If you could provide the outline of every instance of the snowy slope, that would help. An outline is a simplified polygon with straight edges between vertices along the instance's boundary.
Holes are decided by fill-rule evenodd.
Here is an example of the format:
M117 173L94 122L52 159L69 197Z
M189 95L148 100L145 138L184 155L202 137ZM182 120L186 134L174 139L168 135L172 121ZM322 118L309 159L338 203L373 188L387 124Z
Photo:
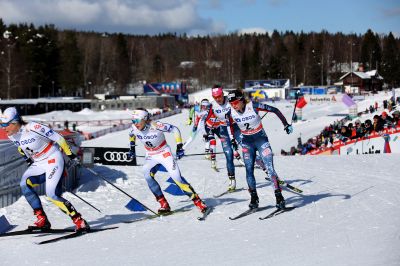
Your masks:
M212 196L227 187L226 178L210 170L207 161L201 158L190 160L186 158L180 162L182 172L209 205L215 206L215 210L204 223L194 219L199 213L185 197L167 196L173 209L186 207L192 210L159 219L121 225L120 221L141 218L144 214L132 213L123 207L129 199L112 187L94 177L86 176L87 182L78 189L80 195L102 210L103 215L97 213L69 194L65 194L95 227L117 225L119 229L94 234L45 246L37 246L34 242L51 237L16 237L0 240L2 265L113 265L175 265L274 265L398 265L400 258L398 250L400 243L400 197L398 193L400 182L396 171L400 162L400 155L374 155L370 156L326 157L280 157L275 160L278 173L294 185L304 189L304 196L285 191L284 195L289 205L299 206L296 210L263 222L257 218L266 211L232 222L227 218L246 209L249 199L249 194L245 190L215 200ZM97 166L95 170L106 176L117 185L153 209L158 207L142 177L140 167L111 167ZM33 221L31 211L24 198L1 211L14 224L19 224L19 230ZM274 204L271 184L262 179L263 174L257 171L257 176L261 206ZM45 208L54 227L70 226L71 222L51 204L46 204ZM239 187L245 187L244 167L237 169ZM166 177L162 174L156 177L165 189Z
M1 265L228 265L400 265L400 205L398 169L400 155L392 154L351 156L315 156L275 157L275 167L281 178L304 190L304 196L285 190L284 195L289 205L298 206L294 211L261 222L258 217L268 213L271 209L231 222L228 218L246 209L249 202L248 192L244 190L216 199L212 196L225 190L227 186L226 170L223 155L217 155L218 173L210 169L210 163L201 156L186 156L178 162L183 175L214 210L205 222L196 221L199 212L186 197L166 195L173 209L187 208L191 210L163 218L128 224L120 222L144 217L149 213L134 213L124 208L129 198L87 171L83 171L82 184L77 190L78 194L101 210L101 214L92 209L69 193L64 194L94 227L107 226L120 226L115 230L96 233L40 247L33 243L53 236L0 238ZM315 106L304 112L307 121L296 124L294 136L285 134L278 118L269 113L263 120L273 149L276 153L296 144L299 134L315 136L330 120L339 118L331 115L347 111L344 106L332 105L327 107ZM141 167L112 167L98 165L93 169L154 210L159 207L143 179ZM32 212L25 199L21 198L11 206L0 209L0 215L5 215L11 223L21 230L34 221ZM87 146L102 146L129 147L126 129L83 143ZM261 207L275 203L271 184L265 180L261 170L255 170ZM67 227L72 225L71 221L54 206L43 198L44 207L54 228ZM184 125L187 112L162 120L179 126L185 140L189 135L190 127ZM203 144L199 136L187 150L186 154L203 152ZM246 187L244 167L236 167L239 188ZM292 104L283 102L276 104L288 118L291 114ZM156 177L163 189L168 186L166 173L158 173ZM171 146L175 148L173 137L170 133L167 138ZM136 154L145 154L140 143ZM138 164L144 163L139 157Z

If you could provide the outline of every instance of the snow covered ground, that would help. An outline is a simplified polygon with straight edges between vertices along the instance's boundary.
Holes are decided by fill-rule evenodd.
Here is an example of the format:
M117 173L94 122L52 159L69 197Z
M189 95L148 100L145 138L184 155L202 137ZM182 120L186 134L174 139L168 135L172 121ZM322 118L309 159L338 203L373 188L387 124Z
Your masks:
M283 192L289 206L298 206L295 210L261 222L258 217L266 215L272 208L235 221L227 219L247 209L249 194L245 189L219 198L212 197L227 188L226 170L223 155L217 155L218 173L210 169L210 163L201 156L186 156L178 162L182 173L200 195L214 210L205 222L197 221L199 212L185 196L181 197L165 194L173 209L185 208L191 210L162 218L127 224L120 222L140 218L150 214L133 212L123 207L129 202L129 198L84 169L81 184L76 192L103 212L98 213L69 193L64 194L84 216L94 228L104 226L120 226L114 230L90 234L77 238L43 246L34 243L52 237L47 235L38 237L26 236L0 238L1 265L231 265L400 265L400 203L399 154L376 154L353 156L313 156L275 157L275 167L280 177L304 191L302 195L287 190ZM300 133L303 139L314 136L329 123L341 118L337 114L346 114L347 109L342 103L327 105L309 105L303 110L304 121L294 125L294 135L286 135L280 122L273 114L268 114L263 121L273 149L277 153L296 144ZM157 209L158 205L143 179L141 167L97 166L93 169L152 209ZM32 212L25 199L21 197L16 203L0 210L17 229L23 229L34 221ZM129 147L127 129L85 142L84 146L98 146ZM255 170L261 207L274 204L273 188L261 170ZM73 226L71 221L54 206L43 198L44 207L54 228ZM187 111L164 120L179 125L185 140L189 135L191 127L185 125ZM199 136L186 150L187 154L203 152L203 144ZM238 188L246 187L244 167L236 167ZM274 104L289 118L293 107L288 101ZM166 181L168 177L165 173L158 173L156 178L164 189L169 185ZM171 133L167 139L174 149L175 144ZM144 155L143 147L140 143L136 154ZM144 161L138 157L139 166Z

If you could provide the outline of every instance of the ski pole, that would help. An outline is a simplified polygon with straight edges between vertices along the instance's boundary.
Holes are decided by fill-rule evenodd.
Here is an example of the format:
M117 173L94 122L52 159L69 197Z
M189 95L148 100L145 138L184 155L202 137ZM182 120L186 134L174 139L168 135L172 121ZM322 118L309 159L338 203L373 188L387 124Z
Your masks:
M85 169L86 169L95 175L99 177L112 186L127 196L136 201L140 204L146 209L154 214L158 216L160 216L159 214L155 212L139 201L130 195L120 188L115 185L103 176L101 175L95 171L89 168L85 167Z
M295 115L295 112L298 100L299 97L297 93L296 94L296 99L293 112L291 120L291 124L290 122L291 125L293 123L293 119Z
M82 198L76 194L71 191L69 191L64 185L62 186L64 190L69 192L76 197L94 209L101 213L101 211L87 201ZM75 160L70 159L67 163L66 167L68 168L72 166L74 167L77 166L81 166L79 162ZM69 175L67 171L66 173L67 177Z
M197 153L195 154L185 154L184 157L191 156L196 156L207 155L211 153ZM215 154L222 154L225 152L215 152L217 153L212 153Z
M63 189L67 191L82 201L94 209L101 213L101 211L91 204L76 194L71 191L68 191L65 187L64 185L63 188Z
M278 179L278 183L281 185L286 187L294 191L295 192L299 193L303 193L303 191L302 190L295 187L289 184L282 180ZM268 177L265 177L265 179L272 182L272 179Z

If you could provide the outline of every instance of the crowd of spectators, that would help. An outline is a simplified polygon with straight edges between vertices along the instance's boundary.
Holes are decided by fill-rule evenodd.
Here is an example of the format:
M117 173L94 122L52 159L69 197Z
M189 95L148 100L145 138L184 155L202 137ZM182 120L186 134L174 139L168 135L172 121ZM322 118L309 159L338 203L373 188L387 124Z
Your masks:
M359 118L355 120L354 124L351 122L347 124L350 120L350 118L346 117L327 126L323 129L319 135L309 139L306 143L302 143L301 137L299 138L297 147L293 146L289 151L282 150L280 155L304 155L316 149L322 150L331 147L335 141L339 140L345 143L350 140L367 137L375 132L377 133L381 132L385 129L400 127L400 111L396 110L396 102L390 100L388 101L384 100L382 108L389 111L384 111L380 114L375 114L372 119L366 119L363 123ZM378 104L377 101L374 106L371 105L364 113L375 113L378 109ZM387 114L392 111L391 115Z

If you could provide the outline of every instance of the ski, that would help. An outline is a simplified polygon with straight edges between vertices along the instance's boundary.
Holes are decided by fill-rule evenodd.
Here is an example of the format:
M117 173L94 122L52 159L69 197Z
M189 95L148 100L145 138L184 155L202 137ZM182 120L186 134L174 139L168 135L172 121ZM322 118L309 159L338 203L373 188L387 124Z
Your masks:
M244 190L244 188L238 188L240 189L230 190L229 189L219 194L213 195L214 198L218 198L224 196L224 195L232 193L237 192Z
M133 223L142 221L147 220L149 220L157 218L162 218L164 216L169 216L176 213L185 212L190 211L192 209L188 209L184 208L186 209L182 209L172 210L172 211L157 215L151 215L137 219L134 220L122 221L122 223Z
M213 170L219 173L219 169L216 167L211 167Z
M279 184L285 187L286 187L291 190L298 193L303 193L303 191L302 190L295 187L289 184L282 180L279 180ZM270 181L272 182L271 178L267 177L265 177L265 180Z
M202 221L206 220L206 219L210 213L211 213L213 209L212 207L208 207L204 213L202 213L202 215L198 217L197 216L197 220Z
M245 166L245 164L243 160L239 157L240 158L236 158L236 159L239 163L241 166Z
M277 209L272 212L266 216L262 217L259 217L260 220L263 220L268 219L283 213L286 212L290 211L296 208L296 207L292 206L294 207L286 207L283 209Z
M229 217L230 220L236 220L240 218L242 218L251 214L268 209L273 207L275 206L269 205L267 206L261 207L259 208L249 209L239 214L238 215L233 217Z
M72 229L41 229L37 227L31 226L24 230L20 230L9 232L4 233L0 234L0 237L15 236L20 235L39 234L49 234L47 233L54 234L61 233L74 232L75 230L71 228Z
M65 235L47 240L42 241L35 243L39 245L57 242L61 240L64 240L73 238L81 236L87 234L103 231L110 230L118 228L119 227L109 227L105 228L92 228L88 231L78 231Z

